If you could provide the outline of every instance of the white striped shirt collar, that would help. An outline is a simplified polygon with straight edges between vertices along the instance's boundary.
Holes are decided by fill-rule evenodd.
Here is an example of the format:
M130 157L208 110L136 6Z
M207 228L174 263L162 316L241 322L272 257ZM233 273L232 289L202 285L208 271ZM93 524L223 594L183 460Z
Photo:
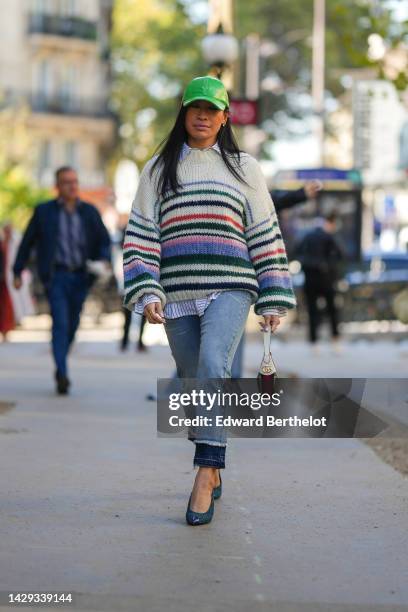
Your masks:
M184 141L182 149L180 154L179 161L181 161L191 152L192 148L185 142ZM221 151L218 142L216 141L212 146L200 150L204 151L208 150L213 149L219 153L221 155Z

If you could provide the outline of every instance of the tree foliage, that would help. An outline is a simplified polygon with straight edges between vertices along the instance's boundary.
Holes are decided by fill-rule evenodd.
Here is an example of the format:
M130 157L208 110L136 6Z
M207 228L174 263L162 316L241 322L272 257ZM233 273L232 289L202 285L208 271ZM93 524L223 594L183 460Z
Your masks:
M121 121L121 152L142 163L150 156L157 145L166 135L173 124L184 86L192 77L206 72L206 67L202 59L200 46L201 40L205 33L204 25L196 25L191 22L184 4L177 0L140 0L136 3L132 0L116 0L113 17L112 54L114 78L113 103L119 114Z
M206 73L207 67L201 56L200 42L206 31L205 23L191 20L191 10L197 0L119 0L114 4L112 47L114 81L113 102L121 120L119 156L125 154L142 164L168 132L174 120L183 87L193 76ZM273 119L273 126L264 125L271 138L277 137L276 126L288 129L290 117L302 119L311 110L310 97L311 81L313 0L294 1L282 0L235 0L235 34L241 41L250 33L258 33L261 39L273 41L279 48L279 52L262 60L262 75L275 74L282 84L281 91L262 94L262 117ZM385 76L381 62L372 63L367 57L368 37L373 32L380 34L391 48L403 39L406 24L395 22L384 0L326 0L326 87L328 96L339 98L347 86L344 76L349 70L373 66L378 76ZM403 89L407 84L406 73L397 75L394 83Z
M280 112L285 117L300 117L305 115L305 104L299 104L299 94L310 94L311 84L313 12L313 0L304 0L300 2L288 2L284 0L257 0L251 4L245 0L235 0L236 13L235 18L237 36L243 38L254 31L263 40L269 40L277 46L277 52L262 61L262 75L273 74L284 86L276 92L262 94L263 118L271 117ZM390 49L395 48L402 41L407 30L407 23L397 23L387 3L381 0L326 0L325 77L325 86L328 95L337 98L342 95L349 83L344 77L355 69L371 68L378 77L387 79L382 60L371 61L368 56L368 37L374 33L379 34ZM398 88L403 89L408 85L407 70L402 70L392 79Z
M0 224L10 220L18 229L23 229L31 215L33 209L39 202L50 198L50 192L46 189L40 187L32 180L32 172L33 162L31 155L33 148L31 138L26 126L28 114L26 109L16 108L2 109L0 117Z
M14 164L9 164L0 168L0 224L10 220L16 228L23 229L31 215L34 208L39 202L50 198L51 193L47 190L34 185L22 166Z

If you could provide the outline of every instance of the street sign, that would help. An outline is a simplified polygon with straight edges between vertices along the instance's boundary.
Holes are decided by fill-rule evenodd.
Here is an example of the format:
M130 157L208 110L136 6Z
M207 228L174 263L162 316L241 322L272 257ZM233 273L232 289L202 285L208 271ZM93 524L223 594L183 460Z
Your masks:
M408 122L408 114L394 85L386 80L363 80L354 82L353 93L354 156L354 166L362 171L364 183L368 185L377 185L392 184L402 179L403 173L404 130L408 131L405 126Z
M244 126L249 125L257 125L258 119L258 103L256 100L236 99L232 99L230 102L230 116L232 124Z
M275 179L278 183L287 183L285 188L295 188L294 184L299 182L299 187L303 185L305 181L316 180L323 181L325 189L329 188L329 183L332 188L336 185L339 190L354 188L352 187L360 188L362 180L359 170L355 169L346 170L334 168L325 167L323 168L313 168L290 170L282 170L277 172Z

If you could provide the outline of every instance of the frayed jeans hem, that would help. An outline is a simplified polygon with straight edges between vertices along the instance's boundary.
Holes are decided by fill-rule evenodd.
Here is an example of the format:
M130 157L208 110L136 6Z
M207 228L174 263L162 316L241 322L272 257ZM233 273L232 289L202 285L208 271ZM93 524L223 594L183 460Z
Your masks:
M219 442L211 440L202 439L189 438L190 441L197 445L198 444L203 444L219 448L226 448L228 443L224 442Z
M210 445L205 443L197 442L195 449L195 453L193 461L193 466L206 467L211 467L221 469L225 469L225 446L213 445L215 444Z

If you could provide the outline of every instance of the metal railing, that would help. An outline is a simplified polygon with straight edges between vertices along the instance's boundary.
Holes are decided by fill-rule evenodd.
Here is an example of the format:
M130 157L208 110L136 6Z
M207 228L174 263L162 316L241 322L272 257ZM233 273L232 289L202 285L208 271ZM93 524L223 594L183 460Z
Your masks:
M33 112L42 113L51 113L78 116L83 116L101 118L111 118L116 119L116 114L109 106L109 100L105 97L88 97L68 96L61 93L49 94L42 92L28 92L13 90L0 90L0 111L9 108L18 108L27 105Z
M42 93L31 93L29 96L29 101L32 111L43 113L51 113L71 115L97 117L108 117L113 115L109 108L106 98L83 98L68 96L60 94L49 95Z
M28 30L29 34L39 34L52 35L96 41L97 37L97 26L96 22L77 17L66 17L52 14L36 13L30 13L28 17Z

